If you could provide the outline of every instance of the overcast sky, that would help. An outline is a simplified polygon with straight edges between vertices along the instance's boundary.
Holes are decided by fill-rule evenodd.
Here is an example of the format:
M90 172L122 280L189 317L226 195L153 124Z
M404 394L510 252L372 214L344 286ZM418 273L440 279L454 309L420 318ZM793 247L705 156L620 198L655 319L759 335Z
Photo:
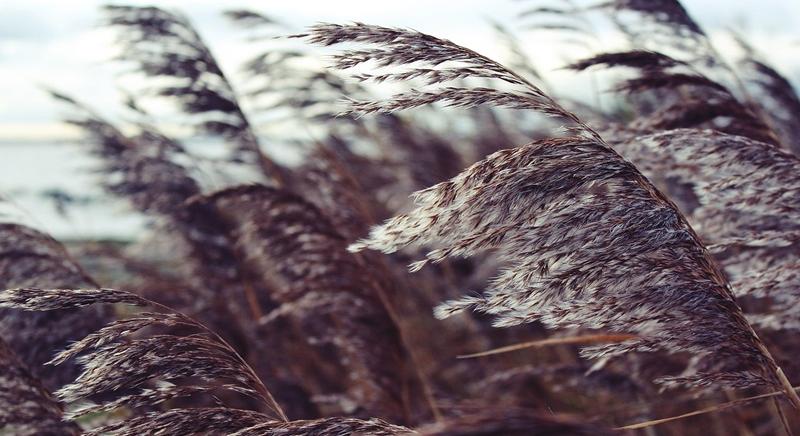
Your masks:
M92 0L0 0L0 141L57 139L71 137L75 134L58 122L60 110L40 89L41 85L56 87L100 108L119 107L115 69L107 61L114 53L111 34L98 27L98 6L108 2ZM486 23L489 17L513 28L522 23L514 17L527 5L542 4L536 1L494 0L425 1L415 0L394 1L300 0L275 2L263 0L199 0L165 1L131 1L124 4L151 4L180 9L190 17L218 57L224 69L233 72L242 60L253 54L254 47L245 41L246 34L232 27L220 15L227 8L245 7L260 11L298 28L320 21L362 21L377 24L404 26L445 37L494 57L498 49L493 32ZM800 0L685 0L684 4L709 33L717 37L731 27L743 32L785 74L797 83L800 76ZM546 72L554 70L565 60L564 54L542 42L541 36L520 30L519 34L536 63ZM564 93L580 93L581 82L571 74L552 72L556 86ZM724 52L729 50L723 40L719 49Z

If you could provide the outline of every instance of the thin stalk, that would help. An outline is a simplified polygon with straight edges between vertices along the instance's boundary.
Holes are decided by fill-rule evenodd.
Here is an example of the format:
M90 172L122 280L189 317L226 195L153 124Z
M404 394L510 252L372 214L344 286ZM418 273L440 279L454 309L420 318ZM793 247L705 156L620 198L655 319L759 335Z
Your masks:
M781 423L787 435L788 436L794 436L794 433L793 433L786 417L782 410L780 403L777 398L778 397L773 397L772 400L776 410Z
M774 397L787 394L783 391L777 391L735 400L675 416L647 421L616 428L616 430L628 430L641 429L653 426L675 421L686 418L723 410L733 407L745 402ZM800 387L792 387L793 392Z
M395 309L393 304L381 284L374 277L370 277L370 281L372 282L382 304L390 318L397 328L400 341L407 353L416 374L420 382L424 397L431 411L435 422L440 422L443 418L435 397L430 379L423 372L419 363L420 359L415 350L408 339L407 334L401 326L400 318ZM384 274L388 274L388 269L385 264L379 261L378 266ZM362 264L367 264L363 256L357 256Z
M785 375L782 369L776 365L776 373L784 388L790 401L795 408L795 409L800 410L800 398L795 390Z
M749 326L752 334L756 337L758 346L768 359L772 366L776 377L784 389L785 393L795 409L800 413L800 398L783 371L779 366L769 351L758 336L752 326Z
M474 358L510 352L528 348L542 347L544 346L568 344L584 344L607 343L621 342L635 338L638 336L627 334L595 334L591 335L586 335L562 338L548 338L543 340L539 340L520 343L471 354L456 356L460 359Z

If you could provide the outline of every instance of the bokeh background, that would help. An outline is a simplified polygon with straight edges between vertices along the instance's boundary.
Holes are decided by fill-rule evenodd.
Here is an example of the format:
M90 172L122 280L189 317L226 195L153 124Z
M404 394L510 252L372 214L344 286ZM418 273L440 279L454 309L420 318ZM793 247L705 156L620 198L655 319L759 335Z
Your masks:
M99 165L80 144L81 132L61 121L65 111L42 88L54 88L103 110L103 115L113 121L126 116L121 107L121 94L139 92L147 86L147 78L124 74L125 66L112 61L118 51L112 30L100 26L100 7L107 2L88 0L5 0L0 3L0 193L16 204L29 221L60 239L130 239L140 232L146 221L120 201L103 194L93 170ZM246 8L261 12L285 24L288 34L320 21L336 22L359 21L377 24L408 27L447 38L502 60L507 50L491 23L499 22L513 32L535 64L560 95L589 103L613 104L614 95L603 91L618 72L583 75L559 69L567 63L590 53L560 43L553 35L529 30L531 23L518 14L537 2L499 0L371 2L363 1L283 1L183 1L125 2L131 5L151 5L180 10L193 22L235 85L244 80L239 68L245 60L259 52L259 41L248 41L248 32L226 20L222 13L227 9ZM687 0L683 4L709 35L723 57L736 57L738 48L731 38L732 30L746 37L765 59L796 84L800 77L800 2L775 0ZM271 139L265 143L277 160L291 160L295 152L279 138L288 130L295 137L314 139L311 131L265 120L255 126ZM186 140L201 141L205 138L186 138L190 133L173 121L175 112L168 102L147 100L147 108L162 129ZM599 21L588 23L606 51L623 42L607 22Z

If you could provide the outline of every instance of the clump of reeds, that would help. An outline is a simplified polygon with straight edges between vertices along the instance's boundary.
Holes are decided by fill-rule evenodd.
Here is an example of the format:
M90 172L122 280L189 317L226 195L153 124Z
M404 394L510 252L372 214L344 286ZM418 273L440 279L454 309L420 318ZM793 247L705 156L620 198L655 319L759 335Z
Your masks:
M392 435L410 433L408 429L376 419L365 420L334 418L312 421L290 421L264 384L241 356L218 335L194 319L131 293L112 289L82 290L46 290L23 288L0 292L0 306L22 310L47 311L80 307L88 305L117 303L157 309L153 312L141 312L129 318L116 321L72 344L48 363L57 365L75 357L84 371L76 380L56 391L56 396L63 402L78 406L65 415L70 420L89 414L126 407L144 412L92 430L83 434L98 435L103 434L130 435L148 433L191 434L203 432L224 432L228 434L346 434L359 433ZM260 405L259 410L245 410L219 404L214 407L177 408L171 407L158 411L146 410L182 397L218 394L227 391L254 398ZM188 326L196 332L184 335L166 334L140 335L146 328Z
M87 402L68 414L72 419L93 412L113 410L123 406L138 408L156 405L176 398L227 390L255 398L259 401L266 414L225 408L168 411L147 414L94 430L94 433L136 434L147 429L183 433L206 426L211 430L230 430L243 428L266 420L286 420L285 416L267 389L246 362L220 337L192 318L128 292L109 289L81 290L42 290L30 288L20 288L0 293L0 307L34 311L49 311L80 308L87 305L116 303L155 308L160 312L142 312L133 317L113 322L69 346L50 360L49 364L58 365L75 357L84 371L72 382L62 387L55 393L59 400L69 404ZM153 326L166 327L191 327L196 333L183 336L158 334L147 337L136 337L136 333ZM203 380L207 383L187 386L179 383L187 379Z
M270 297L281 305L261 321L267 332L275 319L287 318L304 333L316 359L330 359L334 368L348 361L347 366L333 374L347 374L343 379L326 381L331 387L316 387L312 374L304 381L312 391L323 392L330 398L342 397L335 401L342 404L352 401L359 409L350 412L358 416L382 416L403 423L403 404L398 390L400 385L402 351L396 328L382 304L375 276L362 272L363 264L346 250L346 242L316 207L291 193L260 186L241 186L193 200L198 206L211 207L221 216L244 266L271 290Z
M494 24L510 56L504 64L448 40L406 29L361 24L319 24L289 39L272 37L287 28L269 15L239 9L225 14L268 48L244 64L244 82L228 76L190 20L178 12L155 7L111 6L104 8L106 24L119 30L120 58L153 85L142 97L125 97L135 121L122 124L64 94L51 93L69 108L68 121L84 130L89 147L102 163L101 179L106 190L150 218L149 238L133 247L105 244L77 249L89 273L54 239L20 224L0 224L0 287L13 289L0 293L0 430L24 434L85 434L386 435L488 435L603 434L610 422L632 430L767 398L800 402L788 380L800 374L791 337L800 326L796 305L800 238L797 197L797 96L789 82L742 41L744 62L730 65L717 53L709 37L678 1L613 0L586 6L563 0L552 5L535 5L521 15L537 30L562 32L592 55L570 63L568 69L628 68L637 74L618 83L619 107L609 109L563 99L506 26ZM152 96L176 102L198 134L216 136L229 148L222 158L209 158L167 134L139 103ZM709 420L719 434L744 425L769 432L795 423L778 408L753 407ZM261 114L280 130L311 132L313 143L293 137L284 143L302 155L298 166L276 164L260 147L282 139L257 123ZM601 11L629 41L611 52L586 17ZM296 38L325 46L348 44L332 57L335 71L314 66L316 55ZM399 82L397 93L381 101L371 91L384 82ZM538 114L568 125L558 134ZM335 102L343 93L350 100L337 118ZM673 424L681 435L709 431ZM690 388L665 398L664 387ZM154 240L166 253L150 252ZM104 271L106 260L122 270ZM397 254L382 257L366 248Z
M762 142L777 143L777 139L771 129L750 106L742 102L724 85L705 74L691 63L676 59L659 52L640 50L633 50L624 52L603 53L571 64L568 68L579 71L599 66L633 68L639 72L639 76L623 81L614 90L628 94L654 92L668 95L672 98L662 98L664 102L657 106L652 113L639 115L629 128L636 133L651 133L655 131L692 127L712 127L724 132L748 137Z
M412 264L412 271L450 256L469 256L488 249L498 249L508 265L482 295L455 300L436 308L442 318L470 307L497 316L496 325L514 325L537 320L551 327L585 327L637 335L622 343L588 349L585 354L597 357L660 349L675 352L690 350L696 355L707 357L706 366L662 381L706 385L750 386L765 384L783 388L789 384L744 317L717 265L678 209L630 164L613 151L594 130L555 102L534 85L490 59L451 42L413 31L354 23L350 25L319 24L300 36L321 45L354 42L372 45L365 49L348 50L334 57L334 66L346 69L372 60L381 68L408 68L400 73L365 74L360 77L380 81L422 78L425 87L466 77L490 78L519 87L515 91L447 86L398 94L386 101L353 102L351 112L362 114L408 109L435 102L458 106L489 104L541 111L573 122L575 136L554 140L545 140L494 154L446 182L414 194L416 209L373 229L369 237L351 246L354 252L367 247L390 253L410 244L435 245L423 261Z

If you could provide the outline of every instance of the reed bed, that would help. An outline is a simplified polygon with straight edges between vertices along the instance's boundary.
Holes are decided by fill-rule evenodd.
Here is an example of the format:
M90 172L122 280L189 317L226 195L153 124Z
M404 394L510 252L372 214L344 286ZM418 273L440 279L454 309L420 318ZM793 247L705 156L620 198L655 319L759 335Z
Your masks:
M47 90L65 110L65 121L83 130L86 150L98 158L97 179L107 193L149 220L147 234L122 245L83 240L65 245L10 214L0 214L0 375L0 434L428 435L772 435L800 430L798 307L800 228L800 99L789 81L739 34L740 59L723 59L709 36L678 1L620 1L521 4L519 23L491 23L509 58L503 59L416 30L361 23L322 23L294 30L267 14L243 9L224 12L233 27L248 33L254 54L235 75L217 60L197 27L181 12L157 7L105 6L103 24L118 32L119 61L148 85L123 96L127 114L122 122L63 90ZM563 35L565 47L581 46L564 67L581 78L600 70L618 71L609 90L618 107L613 110L564 98L512 29L520 24L529 32ZM169 102L181 124L225 146L222 153L206 156L144 109L153 101ZM627 41L625 47L604 47L588 23L604 19ZM261 126L262 115L292 131L306 128L314 139L287 138ZM265 144L286 146L299 162L287 163L265 151ZM13 201L1 199L2 211L14 210Z

